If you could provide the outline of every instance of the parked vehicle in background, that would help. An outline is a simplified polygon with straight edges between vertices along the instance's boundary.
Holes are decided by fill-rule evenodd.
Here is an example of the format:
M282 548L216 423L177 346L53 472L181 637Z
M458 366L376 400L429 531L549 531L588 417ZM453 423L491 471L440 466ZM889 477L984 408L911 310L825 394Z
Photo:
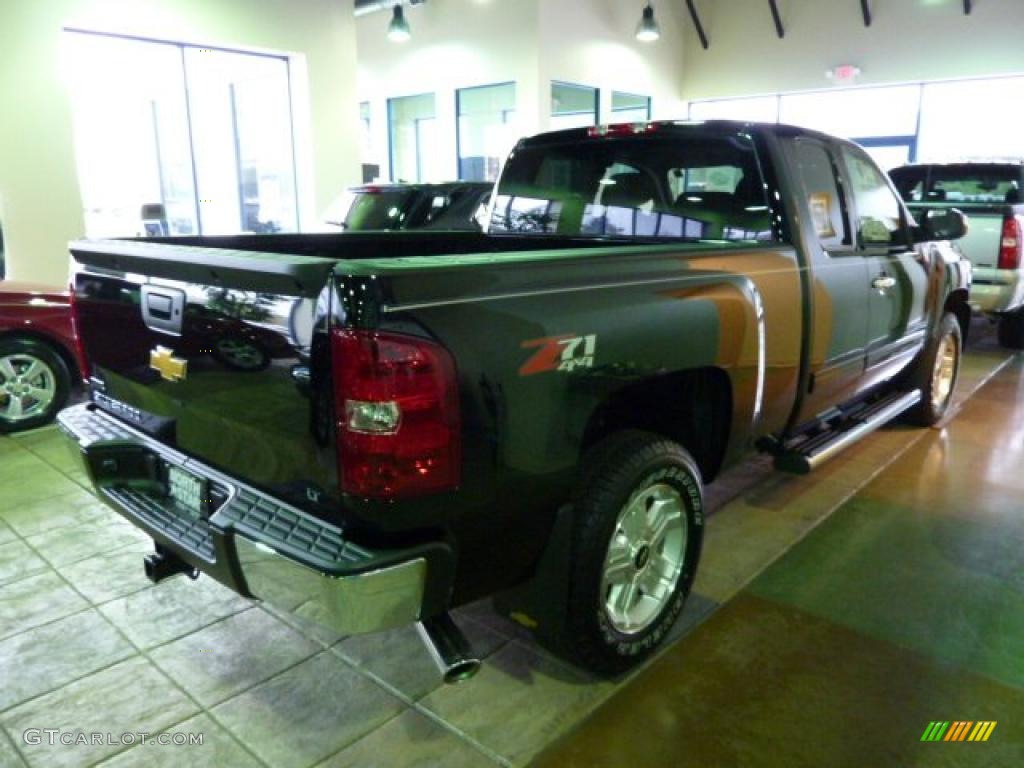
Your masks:
M398 230L420 229L481 231L480 210L486 209L493 186L492 182L449 182L433 184L372 184L351 188L328 215L327 223L341 227L347 231Z
M78 345L70 311L70 295L68 291L23 283L0 281L0 432L8 432L40 426L50 421L65 404L71 391L78 386L87 370L87 363Z
M885 173L855 144L789 126L713 122L607 126L550 133L519 142L495 190L488 232L360 232L77 242L72 245L76 319L92 363L91 402L64 410L58 421L75 444L100 498L155 540L145 568L152 580L201 571L237 591L353 634L417 623L448 681L464 679L478 666L447 611L483 596L498 594L500 607L576 662L601 673L619 673L652 653L678 617L696 574L704 527L703 486L756 447L774 454L780 470L805 473L900 413L921 426L938 423L951 401L968 323L969 266L948 242L965 231L962 213L929 210L916 227ZM205 358L180 313L188 295L213 299L226 289L241 303L263 301L260 327L294 343L291 354L258 371L238 371ZM111 313L106 296L120 303L124 312Z
M1024 161L1008 162L976 162L908 165L892 170L890 174L898 190L912 212L919 214L938 209L958 208L968 215L969 223L967 235L959 241L960 248L973 265L973 278L970 299L973 308L997 320L999 342L1007 348L1024 349L1024 190Z

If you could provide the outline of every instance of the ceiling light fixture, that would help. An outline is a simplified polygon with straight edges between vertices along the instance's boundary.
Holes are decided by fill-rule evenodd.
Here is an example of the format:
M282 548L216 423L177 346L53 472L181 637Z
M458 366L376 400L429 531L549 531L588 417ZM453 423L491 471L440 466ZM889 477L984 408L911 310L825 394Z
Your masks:
M660 37L660 27L654 16L654 8L649 0L643 11L641 19L637 26L635 35L637 40L644 42L650 42L657 41Z
M411 36L411 29L404 15L402 4L398 4L393 7L393 16L388 28L387 37L393 42L400 43L408 41Z

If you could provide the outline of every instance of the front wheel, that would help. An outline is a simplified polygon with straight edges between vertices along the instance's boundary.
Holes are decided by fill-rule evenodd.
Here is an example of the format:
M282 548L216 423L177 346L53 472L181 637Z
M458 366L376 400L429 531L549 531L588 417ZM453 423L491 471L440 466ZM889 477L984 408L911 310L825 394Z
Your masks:
M939 422L948 410L958 377L962 350L962 338L959 323L953 314L946 312L941 321L937 333L929 342L918 361L909 379L909 387L922 390L922 400L906 414L908 421L919 426L930 427Z
M566 636L569 654L576 663L600 674L618 674L648 657L664 638L680 614L694 578L702 545L704 516L701 477L695 462L682 446L659 435L630 430L610 437L591 451L577 495Z
M71 378L67 367L59 355L49 346L36 340L15 338L0 341L0 434L37 427L49 422L66 403L70 390Z

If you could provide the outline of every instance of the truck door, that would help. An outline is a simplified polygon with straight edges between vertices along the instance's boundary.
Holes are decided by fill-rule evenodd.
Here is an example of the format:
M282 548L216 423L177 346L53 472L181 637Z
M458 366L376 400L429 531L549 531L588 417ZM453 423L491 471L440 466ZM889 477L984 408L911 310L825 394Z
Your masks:
M853 218L856 251L867 262L869 289L867 310L868 326L864 388L870 386L896 374L911 361L924 344L927 327L925 308L928 275L924 254L917 251L911 243L906 216L892 185L862 149L845 143L840 149Z
M839 159L828 145L812 137L801 136L784 140L791 168L797 177L795 185L802 220L802 237L810 263L809 381L796 421L804 422L855 394L863 380L868 331L867 317L869 282L866 258L856 248L850 226L845 190L840 182Z

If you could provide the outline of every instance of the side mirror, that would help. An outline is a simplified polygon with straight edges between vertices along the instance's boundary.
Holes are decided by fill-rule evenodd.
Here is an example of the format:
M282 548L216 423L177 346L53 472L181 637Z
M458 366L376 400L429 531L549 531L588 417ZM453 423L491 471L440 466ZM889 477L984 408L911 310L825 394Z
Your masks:
M924 212L922 220L918 228L921 240L954 240L962 238L967 234L969 225L968 217L958 209L953 208L949 209L930 209Z

